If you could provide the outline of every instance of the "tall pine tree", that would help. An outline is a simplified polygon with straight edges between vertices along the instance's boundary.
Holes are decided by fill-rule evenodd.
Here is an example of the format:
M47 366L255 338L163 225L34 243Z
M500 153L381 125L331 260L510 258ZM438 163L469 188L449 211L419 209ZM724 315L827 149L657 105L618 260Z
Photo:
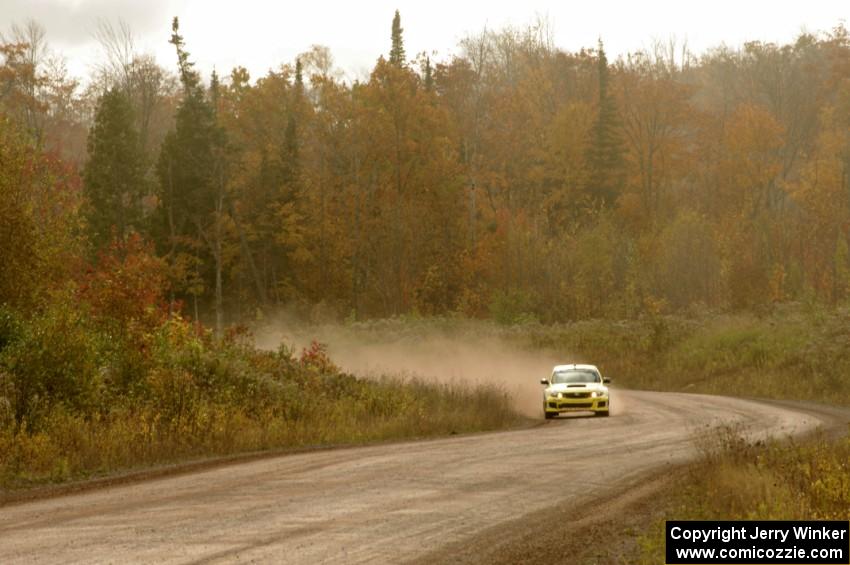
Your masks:
M392 31L391 36L392 44L389 56L389 62L398 67L404 66L406 56L403 43L403 29L400 23L400 15L398 10L396 10L392 23Z
M430 57L426 57L423 80L425 88L429 92L433 90L433 83L434 85L433 76L433 71L432 66L430 61Z
M91 242L97 249L108 243L114 230L116 236L123 239L132 231L139 229L142 218L142 199L145 193L144 160L138 134L133 125L133 112L130 102L119 89L111 89L102 95L98 103L94 124L89 133L88 140L89 159L83 171L86 219Z
M616 104L609 90L609 74L608 61L600 38L598 50L598 113L591 131L591 141L587 158L588 170L588 183L586 189L587 195L594 205L601 205L609 208L613 206L622 190L625 178L624 147L621 130L622 126Z
M223 327L222 252L222 216L224 212L224 143L222 129L217 125L214 106L208 99L198 74L184 48L183 38L179 34L179 22L174 18L171 41L177 52L180 77L183 88L183 98L176 112L174 129L166 137L162 145L157 169L160 183L159 197L163 219L170 243L169 255L172 261L187 265L200 265L212 258L215 295L216 330L220 332ZM197 281L202 280L202 273L196 268L195 273L187 273L185 278ZM189 293L197 296L201 289L195 283ZM217 77L213 78L212 97L216 95ZM211 255L204 255L200 252L205 246Z

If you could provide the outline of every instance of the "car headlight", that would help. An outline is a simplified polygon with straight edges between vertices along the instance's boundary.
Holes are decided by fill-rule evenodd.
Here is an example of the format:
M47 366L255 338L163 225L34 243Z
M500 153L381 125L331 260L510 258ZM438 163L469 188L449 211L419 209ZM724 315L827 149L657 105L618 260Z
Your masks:
M548 394L549 397L554 398L558 398L560 395L560 393L553 391L549 391Z
M600 391L595 391L591 393L591 397L594 398L600 398L605 397L609 394L607 390L598 390Z

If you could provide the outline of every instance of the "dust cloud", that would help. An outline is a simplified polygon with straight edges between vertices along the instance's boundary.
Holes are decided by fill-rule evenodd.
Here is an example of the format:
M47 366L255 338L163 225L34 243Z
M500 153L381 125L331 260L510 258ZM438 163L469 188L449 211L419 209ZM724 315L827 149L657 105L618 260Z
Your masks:
M550 352L528 351L506 340L488 336L458 336L457 332L425 331L418 330L414 334L362 331L339 325L297 326L287 324L255 329L256 342L259 347L275 350L283 341L297 354L314 339L327 345L329 354L334 363L346 371L367 378L388 375L444 383L460 383L469 385L490 384L500 387L514 399L517 410L528 416L539 417L541 413L542 386L539 379L550 376L553 365L571 362Z

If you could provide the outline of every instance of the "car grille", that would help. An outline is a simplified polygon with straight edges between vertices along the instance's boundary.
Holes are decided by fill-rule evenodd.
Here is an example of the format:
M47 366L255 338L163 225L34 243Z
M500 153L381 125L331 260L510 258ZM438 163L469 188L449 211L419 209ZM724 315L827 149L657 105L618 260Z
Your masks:
M563 397L568 398L589 398L591 394L590 392L565 392L567 393L563 393Z
M570 404L562 405L562 409L563 407L574 408L590 408L592 407L592 403L572 403Z

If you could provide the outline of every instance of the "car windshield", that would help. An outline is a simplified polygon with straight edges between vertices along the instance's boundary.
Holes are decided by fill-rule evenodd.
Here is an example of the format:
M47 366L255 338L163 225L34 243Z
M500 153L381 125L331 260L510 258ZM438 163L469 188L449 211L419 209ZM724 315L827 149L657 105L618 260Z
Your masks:
M601 382L601 378L598 372L588 369L573 369L575 370L558 371L552 374L552 384L577 383L597 383Z

